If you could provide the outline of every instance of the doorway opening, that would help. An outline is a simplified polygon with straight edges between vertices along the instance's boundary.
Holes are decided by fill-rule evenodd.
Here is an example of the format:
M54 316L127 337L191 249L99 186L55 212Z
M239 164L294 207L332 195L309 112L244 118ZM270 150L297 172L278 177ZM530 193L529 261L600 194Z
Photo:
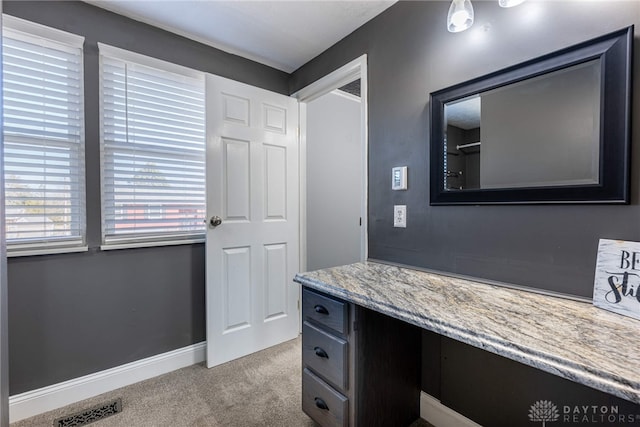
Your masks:
M300 264L302 272L367 260L367 87L366 54L293 94L300 102L300 148L301 186L300 209L301 218L300 249Z

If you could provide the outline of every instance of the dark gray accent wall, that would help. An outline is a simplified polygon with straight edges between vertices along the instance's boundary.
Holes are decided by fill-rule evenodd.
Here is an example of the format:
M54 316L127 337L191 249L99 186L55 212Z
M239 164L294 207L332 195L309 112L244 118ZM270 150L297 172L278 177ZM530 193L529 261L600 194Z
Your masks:
M288 93L288 74L112 13L79 1L4 1L4 13L84 36L87 220L89 252L85 253L9 258L8 262L9 306L10 390L12 395L88 374L186 346L205 340L205 265L203 244L108 251L99 250L101 237L100 224L99 74L98 41L107 44L282 93Z
M442 337L440 359L442 376L440 402L483 426L490 427L527 427L540 426L542 423L534 423L528 418L529 410L537 401L544 400L550 401L557 406L560 417L556 422L546 424L550 427L608 427L637 426L640 421L640 406L633 403L536 369L448 338ZM611 407L615 407L618 413L610 420Z
M369 252L370 258L590 298L592 293L598 238L640 240L640 185L640 115L633 114L631 204L627 206L586 205L512 206L429 206L429 116L429 93L630 25L640 25L640 1L538 2L530 0L513 9L501 9L496 1L473 1L476 22L471 30L455 34L447 32L445 22L450 2L399 2L293 73L290 82L290 93L295 92L364 53L368 54L369 128ZM527 412L534 399L556 399L556 404L621 404L620 408L640 414L640 407L514 362L426 332L423 336L422 388L456 410L486 426L529 426ZM402 192L392 192L389 183L392 166L408 165L409 190ZM393 228L393 204L407 204L407 229ZM638 58L635 54L633 110L638 111L640 99ZM586 425L626 425L619 423L591 423Z
M548 206L429 206L429 116L429 93L580 42L640 22L640 1L603 1L591 2L544 2L528 1L518 7L507 9L500 8L497 1L474 2L475 23L471 30L460 33L448 33L445 23L449 2L399 2L293 73L290 88L291 94L360 55L368 53L369 127L369 254L372 258L591 298L598 238L640 240L638 182L640 175L640 116L634 115L631 204L627 206L560 205ZM401 192L392 191L389 184L391 168L398 165L408 165L409 190ZM393 228L393 204L407 204L407 229ZM640 90L633 94L634 111L638 111ZM634 84L638 87L638 66L634 73Z

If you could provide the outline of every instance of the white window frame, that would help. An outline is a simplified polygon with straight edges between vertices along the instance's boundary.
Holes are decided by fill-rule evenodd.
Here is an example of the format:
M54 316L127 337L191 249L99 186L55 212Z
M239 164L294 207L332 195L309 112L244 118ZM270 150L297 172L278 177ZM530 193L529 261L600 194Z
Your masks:
M80 132L80 146L78 155L80 159L80 189L78 195L81 199L79 218L80 235L78 239L61 240L55 239L47 240L46 238L32 243L13 243L7 242L7 256L12 257L88 251L86 233L86 178L85 173L86 167L85 148L84 83L84 37L8 15L2 14L2 30L15 39L22 39L28 42L32 42L33 38L39 38L42 46L56 48L60 48L60 44L75 49L80 49L80 65L81 75L79 92L82 102L82 116Z
M186 67L155 58L122 49L98 42L100 61L100 136L101 158L100 168L101 172L101 212L102 216L101 227L101 236L102 242L100 250L115 250L119 249L164 246L203 243L205 239L206 227L199 233L188 233L183 234L140 237L134 236L123 236L122 239L112 238L106 242L105 201L104 191L105 183L104 117L103 70L103 57L107 57L185 76L205 80L205 73Z

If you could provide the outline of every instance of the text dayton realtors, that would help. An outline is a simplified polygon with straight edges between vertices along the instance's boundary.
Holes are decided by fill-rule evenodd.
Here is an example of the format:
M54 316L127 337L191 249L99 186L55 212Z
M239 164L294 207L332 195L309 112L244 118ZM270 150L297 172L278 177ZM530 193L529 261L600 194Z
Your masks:
M594 405L577 405L573 406L565 405L562 408L562 418L563 422L580 423L634 423L640 420L640 414L620 414L618 406Z

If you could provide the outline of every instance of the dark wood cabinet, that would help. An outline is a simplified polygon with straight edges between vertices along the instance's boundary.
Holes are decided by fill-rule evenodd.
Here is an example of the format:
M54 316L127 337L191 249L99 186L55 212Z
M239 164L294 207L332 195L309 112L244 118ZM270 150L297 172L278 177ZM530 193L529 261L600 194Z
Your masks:
M408 426L419 417L421 337L419 328L390 317L304 287L303 294L302 404L303 411L323 427L336 426L366 427L383 426L395 427Z

